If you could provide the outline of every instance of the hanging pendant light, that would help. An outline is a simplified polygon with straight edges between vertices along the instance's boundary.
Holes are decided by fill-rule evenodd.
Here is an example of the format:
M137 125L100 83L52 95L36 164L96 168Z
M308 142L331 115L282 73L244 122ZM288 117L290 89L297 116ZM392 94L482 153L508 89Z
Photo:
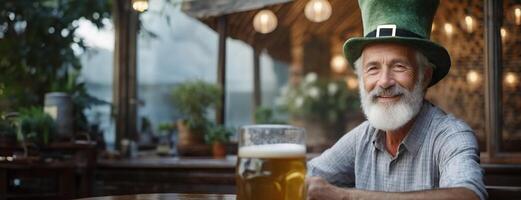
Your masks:
M149 6L148 4L148 0L132 0L132 8L137 11L139 12L143 12L147 10Z
M278 23L277 18L274 13L270 10L260 10L254 17L253 21L253 25L255 30L260 33L265 34L269 33L276 29Z
M305 16L311 21L319 23L320 22L326 21L331 16L332 10L330 3L326 0L311 0L306 4L305 11Z

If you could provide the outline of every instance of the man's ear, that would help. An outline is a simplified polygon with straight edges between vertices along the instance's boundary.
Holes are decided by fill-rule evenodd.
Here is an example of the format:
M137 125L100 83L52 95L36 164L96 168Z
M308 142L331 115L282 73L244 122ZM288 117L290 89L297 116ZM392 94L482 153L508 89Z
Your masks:
M424 66L424 79L422 84L424 88L423 88L424 90L428 88L429 86L430 81L431 83L433 72L433 68L429 66Z

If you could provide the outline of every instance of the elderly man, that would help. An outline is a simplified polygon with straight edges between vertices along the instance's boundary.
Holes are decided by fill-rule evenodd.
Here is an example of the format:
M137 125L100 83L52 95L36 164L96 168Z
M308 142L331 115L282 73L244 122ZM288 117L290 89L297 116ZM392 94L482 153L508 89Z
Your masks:
M472 129L462 121L448 114L424 99L427 89L438 82L448 73L450 66L450 58L445 48L429 40L431 24L439 2L434 0L403 0L399 1L377 0L359 0L363 20L365 37L353 38L349 39L344 46L344 53L355 69L360 81L361 106L368 120L345 135L332 147L308 163L308 199L326 200L331 199L485 199L487 195L483 182L483 172L479 164L479 149Z

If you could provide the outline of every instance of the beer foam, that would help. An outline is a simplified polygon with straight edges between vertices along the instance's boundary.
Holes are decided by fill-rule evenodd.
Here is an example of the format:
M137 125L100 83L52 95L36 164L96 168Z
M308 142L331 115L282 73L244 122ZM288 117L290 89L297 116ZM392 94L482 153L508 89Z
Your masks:
M284 143L282 144L268 144L248 146L240 147L238 151L238 156L241 157L267 158L279 158L296 157L300 157L305 156L305 145L296 144Z

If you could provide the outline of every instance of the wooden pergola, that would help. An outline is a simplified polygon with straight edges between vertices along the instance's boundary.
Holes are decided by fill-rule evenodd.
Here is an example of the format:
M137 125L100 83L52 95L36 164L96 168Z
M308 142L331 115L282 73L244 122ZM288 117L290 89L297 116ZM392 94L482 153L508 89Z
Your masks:
M218 3L212 4L205 1L185 1L182 5L182 10L189 15L200 20L220 34L219 44L218 77L219 82L225 89L225 69L224 62L226 58L225 51L225 38L229 37L243 41L251 46L254 51L254 84L253 110L261 104L259 62L260 51L266 51L272 58L290 64L290 80L299 79L303 73L313 71L325 76L330 76L329 62L332 56L341 53L341 47L345 38L362 34L360 12L356 1L349 1L335 0L331 1L331 5L334 9L329 20L321 23L310 22L303 14L307 1L274 0L252 1L238 1L222 0ZM254 29L252 24L254 16L262 9L267 9L274 12L278 20L278 26L273 32L266 34L259 33ZM221 122L224 117L224 107L216 118ZM311 45L315 48L304 48Z
M217 9L205 1L184 1L182 10L189 15L199 20L220 34L219 47L219 82L224 85L225 38L229 37L240 40L250 45L254 50L254 105L260 105L260 93L258 52L265 51L275 59L288 63L290 67L290 81L298 80L303 73L312 71L325 76L330 76L329 62L332 56L342 53L342 45L347 38L362 35L361 16L357 1L329 0L333 9L331 17L326 21L319 23L312 22L305 17L304 9L308 0L282 1L277 4L276 0L256 1L255 6L241 9L232 0L221 0ZM501 153L502 133L502 105L500 91L502 91L502 70L500 25L503 9L507 2L490 0L480 1L455 1L441 0L434 22L438 29L433 31L432 36L433 40L446 45L453 58L453 68L451 74L444 82L452 88L461 89L460 77L467 72L457 65L462 61L458 58L464 57L464 62L477 64L483 67L483 74L485 82L483 87L484 91L477 93L482 98L474 105L486 104L483 113L485 120L478 115L473 116L474 124L479 124L478 136L484 137L487 152L482 158L487 162L511 162L521 158L519 154ZM454 22L454 18L477 12L478 24L475 32L485 34L464 34L447 37L443 36L443 26L445 22ZM268 9L274 12L278 19L278 25L274 32L267 34L262 34L255 31L252 22L255 14L264 9ZM435 95L445 95L447 89L434 87L430 93ZM453 28L463 33L464 25L456 23ZM440 104L450 104L452 99L438 99ZM468 41L476 41L470 45ZM485 22L480 25L479 21Z

